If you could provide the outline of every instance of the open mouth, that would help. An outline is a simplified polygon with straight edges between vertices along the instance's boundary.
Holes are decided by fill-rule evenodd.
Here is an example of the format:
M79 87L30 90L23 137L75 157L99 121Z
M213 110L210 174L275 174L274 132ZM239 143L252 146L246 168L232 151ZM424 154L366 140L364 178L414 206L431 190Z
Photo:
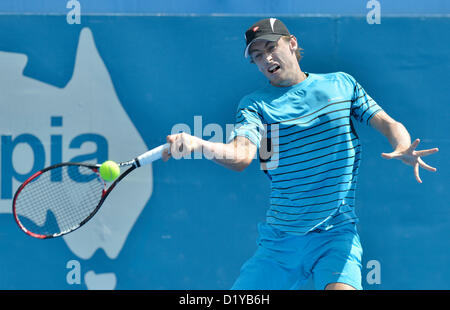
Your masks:
M273 64L275 65L271 65L270 68L269 66L267 71L272 74L276 72L280 69L280 66L277 64Z

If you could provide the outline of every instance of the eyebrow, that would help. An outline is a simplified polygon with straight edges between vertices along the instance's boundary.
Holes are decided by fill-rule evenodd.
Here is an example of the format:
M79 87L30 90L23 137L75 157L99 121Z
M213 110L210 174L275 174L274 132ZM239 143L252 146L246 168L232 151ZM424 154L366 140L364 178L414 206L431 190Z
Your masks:
M251 49L249 50L249 54L250 54L256 51L260 51L262 49ZM265 44L263 49L265 49L269 44L275 42L273 41L267 41L266 44Z

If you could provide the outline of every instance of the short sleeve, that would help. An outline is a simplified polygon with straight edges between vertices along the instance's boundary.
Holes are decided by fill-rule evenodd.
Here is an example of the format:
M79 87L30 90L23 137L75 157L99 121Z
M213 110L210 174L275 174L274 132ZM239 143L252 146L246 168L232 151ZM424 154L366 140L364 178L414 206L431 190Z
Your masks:
M229 137L227 142L231 142L234 138L238 136L242 136L247 138L259 148L262 136L263 136L264 128L262 121L263 118L260 112L256 103L248 97L244 97L240 102L238 109L236 113L236 119L234 128Z
M344 74L350 83L350 87L353 87L352 93L351 106L351 115L357 120L362 123L369 124L370 119L378 112L382 111L382 109L371 97L355 79L349 74Z

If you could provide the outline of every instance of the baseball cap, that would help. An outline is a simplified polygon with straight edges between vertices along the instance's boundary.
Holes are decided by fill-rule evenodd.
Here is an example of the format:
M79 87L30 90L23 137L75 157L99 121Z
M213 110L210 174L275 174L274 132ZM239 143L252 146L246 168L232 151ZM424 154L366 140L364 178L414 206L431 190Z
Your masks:
M255 41L260 40L276 41L282 36L290 36L290 33L286 26L279 20L275 18L268 18L259 21L252 25L245 33L246 45L245 53L244 54L246 58L249 56L249 48Z

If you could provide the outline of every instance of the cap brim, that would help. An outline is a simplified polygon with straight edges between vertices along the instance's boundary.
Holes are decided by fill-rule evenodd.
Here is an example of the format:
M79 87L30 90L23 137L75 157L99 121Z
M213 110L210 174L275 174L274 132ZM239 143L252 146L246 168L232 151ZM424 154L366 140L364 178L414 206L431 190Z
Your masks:
M274 41L278 41L279 38L283 36L284 35L278 34L266 34L268 35L263 35L252 40L247 46L244 53L246 59L249 55L249 49L254 42L261 40Z

